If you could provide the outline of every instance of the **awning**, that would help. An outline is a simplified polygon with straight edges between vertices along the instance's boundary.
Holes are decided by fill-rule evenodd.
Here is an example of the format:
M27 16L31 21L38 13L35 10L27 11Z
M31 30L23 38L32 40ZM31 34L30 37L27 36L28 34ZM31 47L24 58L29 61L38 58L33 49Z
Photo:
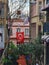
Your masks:
M47 44L49 41L49 36L46 40Z
M49 3L47 4L45 5L47 6L42 7L41 10L44 11L48 11L49 9Z
M41 38L42 41L49 42L49 35L43 35Z

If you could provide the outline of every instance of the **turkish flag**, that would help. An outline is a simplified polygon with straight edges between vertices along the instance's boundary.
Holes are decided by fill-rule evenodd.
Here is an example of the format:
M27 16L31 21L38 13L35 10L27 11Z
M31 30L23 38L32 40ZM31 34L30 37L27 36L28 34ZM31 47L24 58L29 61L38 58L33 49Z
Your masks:
M24 43L24 32L16 32L16 35L17 43Z

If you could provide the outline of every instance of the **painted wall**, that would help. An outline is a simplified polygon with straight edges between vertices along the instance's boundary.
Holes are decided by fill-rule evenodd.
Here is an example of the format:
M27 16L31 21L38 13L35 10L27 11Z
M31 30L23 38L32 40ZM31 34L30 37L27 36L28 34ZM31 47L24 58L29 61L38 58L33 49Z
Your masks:
M36 4L32 4L31 11L31 15L32 13L31 18L31 26L32 24L31 31L31 36L32 40L38 36L39 29L38 31L40 25L41 27L41 33L43 30L43 25L40 19L39 18L39 11L40 13L39 8L39 1L41 1L42 2L42 6L43 6L43 0L36 0ZM33 29L33 25L35 24L36 24L36 27L35 25ZM44 20L43 19L43 21L44 21ZM35 30L34 31L34 29L35 29ZM32 33L33 33L33 34L32 35ZM34 37L34 35L35 35L35 36Z
M24 42L29 42L29 21L26 21L25 19L25 21L21 19L13 19L12 22L12 28L11 26L12 30L12 35L10 37L10 41L11 39L14 43L15 45L17 43L16 34L18 28L22 29L21 30L20 32L24 32ZM25 29L28 29L28 34L26 36L25 33ZM28 23L25 23L26 22Z

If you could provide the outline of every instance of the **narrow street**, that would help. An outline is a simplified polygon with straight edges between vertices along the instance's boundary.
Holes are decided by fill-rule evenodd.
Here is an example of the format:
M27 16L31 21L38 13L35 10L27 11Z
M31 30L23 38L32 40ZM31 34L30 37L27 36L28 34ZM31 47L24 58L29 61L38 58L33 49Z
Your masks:
M49 47L49 0L0 0L0 65L15 65L13 64L18 65L49 65L49 49L48 51Z

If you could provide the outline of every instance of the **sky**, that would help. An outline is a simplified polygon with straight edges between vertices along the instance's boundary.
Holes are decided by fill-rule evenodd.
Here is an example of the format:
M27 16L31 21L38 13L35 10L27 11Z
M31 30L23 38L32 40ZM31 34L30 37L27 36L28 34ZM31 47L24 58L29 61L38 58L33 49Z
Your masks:
M29 0L28 1L26 4L26 6L23 10L24 13L25 11L25 14L29 14Z
M24 1L24 0L9 0L9 8L11 13L12 11L12 13L16 11L20 5L20 3L19 1ZM29 16L29 0L26 0L27 2L24 4L22 2L21 3L22 4L23 4L23 5L24 6L20 8L22 12L22 14L26 15L27 13Z

